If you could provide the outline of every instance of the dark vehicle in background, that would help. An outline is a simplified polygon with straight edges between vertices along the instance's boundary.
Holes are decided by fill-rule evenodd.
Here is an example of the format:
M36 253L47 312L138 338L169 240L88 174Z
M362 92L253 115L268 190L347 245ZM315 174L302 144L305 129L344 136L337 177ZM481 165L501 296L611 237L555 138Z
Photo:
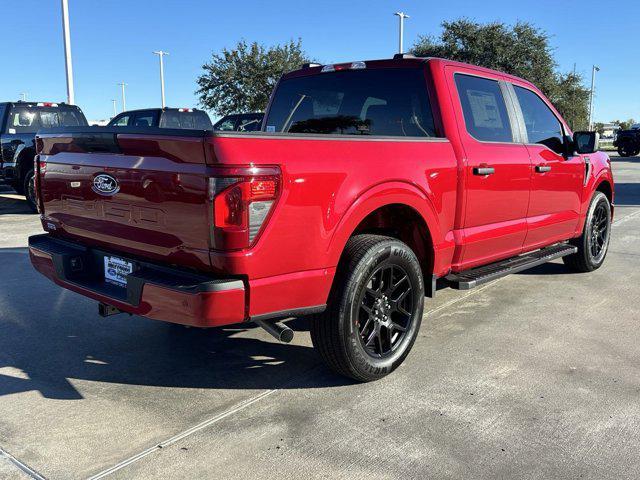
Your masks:
M213 129L220 131L260 131L264 113L259 112L255 113L235 114L227 115L214 124Z
M88 126L87 120L79 107L63 103L41 102L19 102L0 102L0 181L3 180L11 186L20 194L25 194L28 203L32 210L36 211L33 183L33 168L35 152L35 134L42 129L58 127Z
M618 131L614 143L614 147L616 147L620 156L624 157L635 156L640 152L640 124L634 124L631 129Z
M154 108L150 109L132 110L123 112L116 116L106 126L123 127L154 127L178 129L212 130L212 123L207 113L201 110L188 108Z

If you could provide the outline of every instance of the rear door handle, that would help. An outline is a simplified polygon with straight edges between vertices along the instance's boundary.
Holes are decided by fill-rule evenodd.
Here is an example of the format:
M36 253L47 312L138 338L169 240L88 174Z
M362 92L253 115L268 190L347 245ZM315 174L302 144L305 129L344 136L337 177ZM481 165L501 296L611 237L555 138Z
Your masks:
M476 175L483 176L490 175L495 173L495 168L493 167L474 167L473 170L473 174Z
M543 173L551 171L552 167L547 165L538 165L535 167L535 171L538 173Z

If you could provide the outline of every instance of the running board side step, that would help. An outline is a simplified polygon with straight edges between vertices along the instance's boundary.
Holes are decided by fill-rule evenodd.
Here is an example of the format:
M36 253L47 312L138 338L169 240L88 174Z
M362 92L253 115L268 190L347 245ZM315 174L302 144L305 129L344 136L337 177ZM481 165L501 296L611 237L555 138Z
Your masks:
M496 279L534 267L564 256L576 253L577 247L566 244L559 244L497 262L460 272L450 274L444 279L451 288L462 290L467 290Z

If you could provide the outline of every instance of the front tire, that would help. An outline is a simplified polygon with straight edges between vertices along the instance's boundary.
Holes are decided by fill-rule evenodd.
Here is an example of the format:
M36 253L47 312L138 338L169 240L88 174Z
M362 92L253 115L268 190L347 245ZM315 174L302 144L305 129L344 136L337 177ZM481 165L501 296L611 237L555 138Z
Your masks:
M587 214L582 235L570 243L574 244L578 249L577 253L563 257L564 264L573 271L582 273L594 271L599 268L603 263L607 254L611 231L611 206L609 201L604 193L597 191L592 198Z
M314 346L328 366L337 373L364 382L380 379L393 371L403 362L415 342L421 322L424 304L424 284L419 262L413 251L405 244L391 237L367 234L353 236L347 244L338 269L326 311L311 320L311 336Z

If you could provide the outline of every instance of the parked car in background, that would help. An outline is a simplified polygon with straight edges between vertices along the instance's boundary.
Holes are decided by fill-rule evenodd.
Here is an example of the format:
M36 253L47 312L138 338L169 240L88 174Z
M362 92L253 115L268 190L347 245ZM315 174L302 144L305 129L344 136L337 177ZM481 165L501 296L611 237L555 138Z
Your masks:
M33 172L35 149L35 135L38 130L56 127L88 126L86 119L79 107L63 103L43 102L0 102L0 178L10 185L20 194L24 194L31 209L35 212L36 208L33 184Z
M620 156L624 157L635 156L640 152L640 124L634 124L629 130L618 130L615 137L613 144L617 149Z
M458 289L469 289L505 275L561 258L572 271L589 272L602 266L608 249L613 211L614 187L609 158L598 150L596 132L572 132L548 99L529 81L484 68L440 59L423 59L400 55L392 59L309 67L285 74L274 92L264 120L264 131L243 133L129 128L62 129L38 135L38 195L43 228L47 233L29 238L31 260L36 269L59 285L98 301L103 315L126 312L201 328L255 322L278 338L290 341L293 332L276 321L311 314L311 338L319 354L334 371L364 382L381 378L401 365L417 337L426 296L435 296L437 282Z
M114 117L107 125L117 127L155 127L175 129L185 129L210 130L213 128L211 120L206 112L198 109L186 108L168 108L160 108L133 110L123 112Z
M264 113L259 112L257 113L232 114L224 117L215 123L213 127L214 130L225 131L257 131L261 129L261 126L264 115Z

